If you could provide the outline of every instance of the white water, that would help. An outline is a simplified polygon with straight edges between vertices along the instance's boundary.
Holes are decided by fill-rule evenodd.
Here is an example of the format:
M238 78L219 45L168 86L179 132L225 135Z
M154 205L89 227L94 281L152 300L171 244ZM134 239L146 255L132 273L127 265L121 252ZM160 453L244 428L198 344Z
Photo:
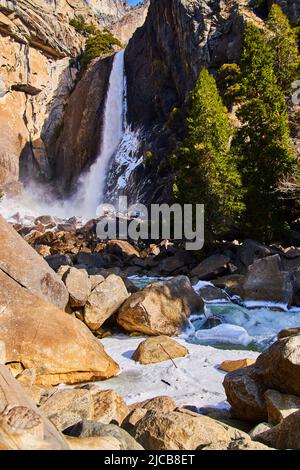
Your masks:
M126 96L125 92L126 86L124 67L124 50L115 54L109 82L105 106L101 145L98 156L95 162L86 173L82 174L77 183L77 191L72 197L63 201L58 200L54 200L46 194L44 188L33 182L28 185L22 195L13 199L4 198L0 203L0 212L6 219L10 219L15 213L19 213L21 218L25 220L27 216L35 217L45 214L59 217L65 219L74 216L81 217L86 220L95 217L97 212L97 208L100 203L105 202L105 188L108 171L112 160L121 145L122 140L125 134Z
M108 91L105 108L103 132L102 137L102 147L96 162L92 165L88 172L79 179L79 189L75 199L74 209L76 213L85 217L95 217L98 205L105 200L104 193L108 168L111 160L116 152L121 141L124 131L125 93L124 58L124 51L120 51L115 56L111 73Z

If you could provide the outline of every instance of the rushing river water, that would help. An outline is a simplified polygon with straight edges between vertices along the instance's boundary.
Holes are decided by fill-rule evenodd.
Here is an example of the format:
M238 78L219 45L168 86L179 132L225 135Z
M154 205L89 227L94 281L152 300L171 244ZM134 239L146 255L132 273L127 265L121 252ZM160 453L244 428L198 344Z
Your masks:
M228 301L222 300L212 301L205 303L205 312L192 315L189 320L188 324L181 336L188 342L195 344L209 345L227 349L241 349L259 351L263 350L275 341L278 333L283 329L289 327L300 327L300 308L292 308L286 311L281 311L263 304L259 307L253 308L248 308L242 304L238 298L228 299ZM129 279L140 289L154 282L170 279L172 278L146 277L133 276ZM223 323L213 328L206 328L205 324L210 317L215 317ZM204 286L211 283L200 283L193 288L199 293L199 285Z

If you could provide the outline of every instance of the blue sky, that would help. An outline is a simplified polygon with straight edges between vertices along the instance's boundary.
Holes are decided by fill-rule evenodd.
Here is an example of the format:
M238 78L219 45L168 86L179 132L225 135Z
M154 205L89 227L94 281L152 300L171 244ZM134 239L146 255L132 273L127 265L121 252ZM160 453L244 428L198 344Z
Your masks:
M128 3L131 5L137 5L135 4L139 3L140 0L128 0Z

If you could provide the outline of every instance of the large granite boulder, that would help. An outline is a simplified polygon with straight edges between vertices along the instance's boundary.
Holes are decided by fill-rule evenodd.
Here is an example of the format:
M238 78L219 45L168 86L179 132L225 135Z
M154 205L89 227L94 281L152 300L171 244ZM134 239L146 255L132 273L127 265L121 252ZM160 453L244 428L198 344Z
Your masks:
M28 291L0 270L0 295L1 299L0 316L0 337L5 346L4 363L20 363L26 369L34 369L36 374L36 384L47 386L63 383L75 383L93 380L102 380L116 375L119 371L119 367L105 352L103 347L83 323Z
M35 252L10 225L0 215L0 270L21 286L27 289L32 293L40 297L44 300L57 306L63 309L67 305L68 299L68 292L63 282L49 266L45 260Z
M281 270L281 260L279 255L275 255L256 260L249 268L243 286L243 298L247 301L260 303L266 301L283 305L291 306L293 298L293 287L290 273Z
M203 309L203 302L199 296L195 293L188 278L184 276L179 276L169 281L154 283L143 290L133 294L129 298L122 306L119 310L117 320L118 324L128 331L133 332L139 332L147 335L154 336L165 335L170 336L179 334L186 322L189 316L193 312L201 312Z

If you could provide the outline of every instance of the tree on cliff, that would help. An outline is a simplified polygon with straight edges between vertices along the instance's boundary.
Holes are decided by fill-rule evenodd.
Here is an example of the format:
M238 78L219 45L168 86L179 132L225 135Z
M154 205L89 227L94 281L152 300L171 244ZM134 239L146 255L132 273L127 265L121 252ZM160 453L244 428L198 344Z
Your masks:
M277 78L278 84L283 92L287 94L291 91L291 85L293 81L297 79L297 71L299 71L300 63L298 49L296 29L292 28L287 17L277 4L273 4L271 8L267 24L269 34L267 35L269 44L273 54L274 66L274 70Z
M246 220L246 227L252 235L269 239L281 233L285 226L284 206L280 198L279 186L281 181L293 172L296 163L295 154L291 141L285 97L278 85L274 70L273 53L262 32L250 23L245 29L241 61L241 71L242 75L241 88L242 103L237 114L241 122L241 125L234 140L234 148L240 162L240 169L245 190Z
M174 187L174 193L177 201L183 204L205 204L205 210L206 236L211 236L223 230L235 219L242 206L240 199L240 178L234 161L230 153L230 142L232 135L229 115L219 95L215 80L204 67L188 101L187 120L187 135L175 158L175 167L177 171Z

